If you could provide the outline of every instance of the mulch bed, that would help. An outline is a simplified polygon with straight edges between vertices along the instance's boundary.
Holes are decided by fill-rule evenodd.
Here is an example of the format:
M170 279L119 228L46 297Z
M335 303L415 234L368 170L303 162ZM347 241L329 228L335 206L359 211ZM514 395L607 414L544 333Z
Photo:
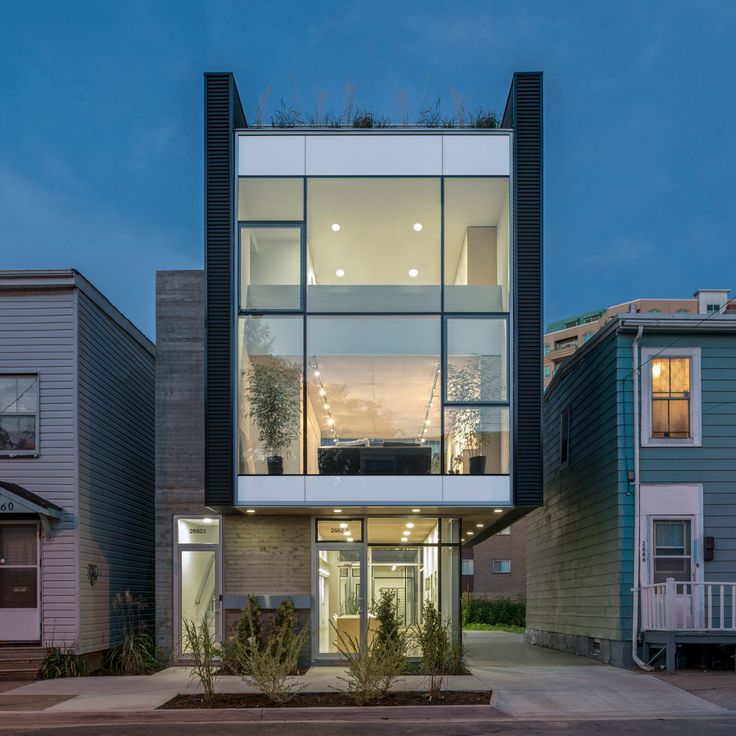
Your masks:
M179 695L160 706L161 709L240 708L262 708L285 707L289 708L310 707L355 707L355 703L343 694L336 693L299 693L284 704L275 705L259 694L217 694L209 704L205 703L201 695ZM440 699L429 702L427 692L391 692L384 698L370 704L374 706L460 705L490 705L491 692L446 691Z

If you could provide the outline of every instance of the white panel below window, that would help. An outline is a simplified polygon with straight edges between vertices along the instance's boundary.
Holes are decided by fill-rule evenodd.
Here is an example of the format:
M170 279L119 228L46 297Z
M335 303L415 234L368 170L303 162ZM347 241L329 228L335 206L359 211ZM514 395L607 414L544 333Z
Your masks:
M352 475L350 476L309 476L306 480L306 501L310 505L345 503L372 505L388 505L418 503L432 504L439 503L442 498L442 478L438 476L386 476Z
M306 176L439 176L442 172L442 135L408 135L356 134L352 135L316 135L306 137Z
M252 476L238 476L238 485L237 504L246 506L250 504L259 505L288 505L303 506L305 501L305 477L300 475L264 476L254 475Z
M450 176L508 176L510 171L510 136L502 134L498 135L443 135L443 174Z
M297 135L239 135L238 140L238 176L303 176L305 169L305 136Z
M443 477L443 491L442 502L447 505L460 504L470 504L508 506L511 502L511 489L509 476L456 475Z

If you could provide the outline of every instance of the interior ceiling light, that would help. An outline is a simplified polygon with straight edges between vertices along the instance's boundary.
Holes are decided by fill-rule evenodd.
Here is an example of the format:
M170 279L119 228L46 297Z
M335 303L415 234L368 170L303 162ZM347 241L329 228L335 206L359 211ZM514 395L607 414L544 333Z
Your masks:
M408 541L408 537L404 536L401 537L401 542L406 542Z
M335 232L339 232L341 228L340 224L336 223L333 223L331 226L332 231Z
M328 417L327 422L327 423L329 426L333 426L335 423L335 419L331 417Z
M319 370L315 370L314 373L314 377L319 377L321 375Z
M421 511L421 509L415 508L411 510L413 514L414 513L420 513Z
M341 513L342 511L342 509L336 509L338 508L334 509L333 508L333 513Z
M206 517L203 519L203 523L206 524L211 524L213 521L213 519L209 517Z
M423 227L423 226L421 223L417 222L412 225L414 231L418 232L422 231Z
M403 533L405 536L409 536L411 534L411 530L404 530Z
M338 268L336 271L336 276L340 278L344 277L345 273L345 272L342 268Z
M324 397L326 395L326 391L324 388L320 388L319 391L319 395Z
M351 537L347 537L346 541L348 542L352 542L355 540Z
M351 532L349 529L345 529L343 532L344 535L347 536L351 536Z
M411 268L408 272L409 277L414 278L418 277L418 270L415 268Z
M346 529L348 528L348 524L344 522L343 522L339 524L339 527L342 529Z
M329 410L330 406L329 404L325 403L323 406L324 410L327 411Z
M406 525L407 528L409 529L413 529L415 526L415 524L411 522L407 522Z

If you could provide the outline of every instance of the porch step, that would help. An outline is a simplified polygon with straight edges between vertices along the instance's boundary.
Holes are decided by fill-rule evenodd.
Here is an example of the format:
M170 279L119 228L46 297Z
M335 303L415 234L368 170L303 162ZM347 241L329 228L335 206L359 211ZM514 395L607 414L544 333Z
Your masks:
M0 645L0 681L25 680L36 680L48 648L42 646Z

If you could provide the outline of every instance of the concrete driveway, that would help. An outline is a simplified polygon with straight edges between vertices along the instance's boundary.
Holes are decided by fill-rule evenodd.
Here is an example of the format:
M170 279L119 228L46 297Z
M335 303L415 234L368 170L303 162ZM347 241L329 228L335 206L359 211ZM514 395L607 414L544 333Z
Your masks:
M727 713L722 707L683 690L655 676L637 671L619 669L584 658L524 644L522 635L501 632L466 632L465 637L471 672L493 691L491 705L501 712L515 717L584 718L648 718L682 716L715 716Z

